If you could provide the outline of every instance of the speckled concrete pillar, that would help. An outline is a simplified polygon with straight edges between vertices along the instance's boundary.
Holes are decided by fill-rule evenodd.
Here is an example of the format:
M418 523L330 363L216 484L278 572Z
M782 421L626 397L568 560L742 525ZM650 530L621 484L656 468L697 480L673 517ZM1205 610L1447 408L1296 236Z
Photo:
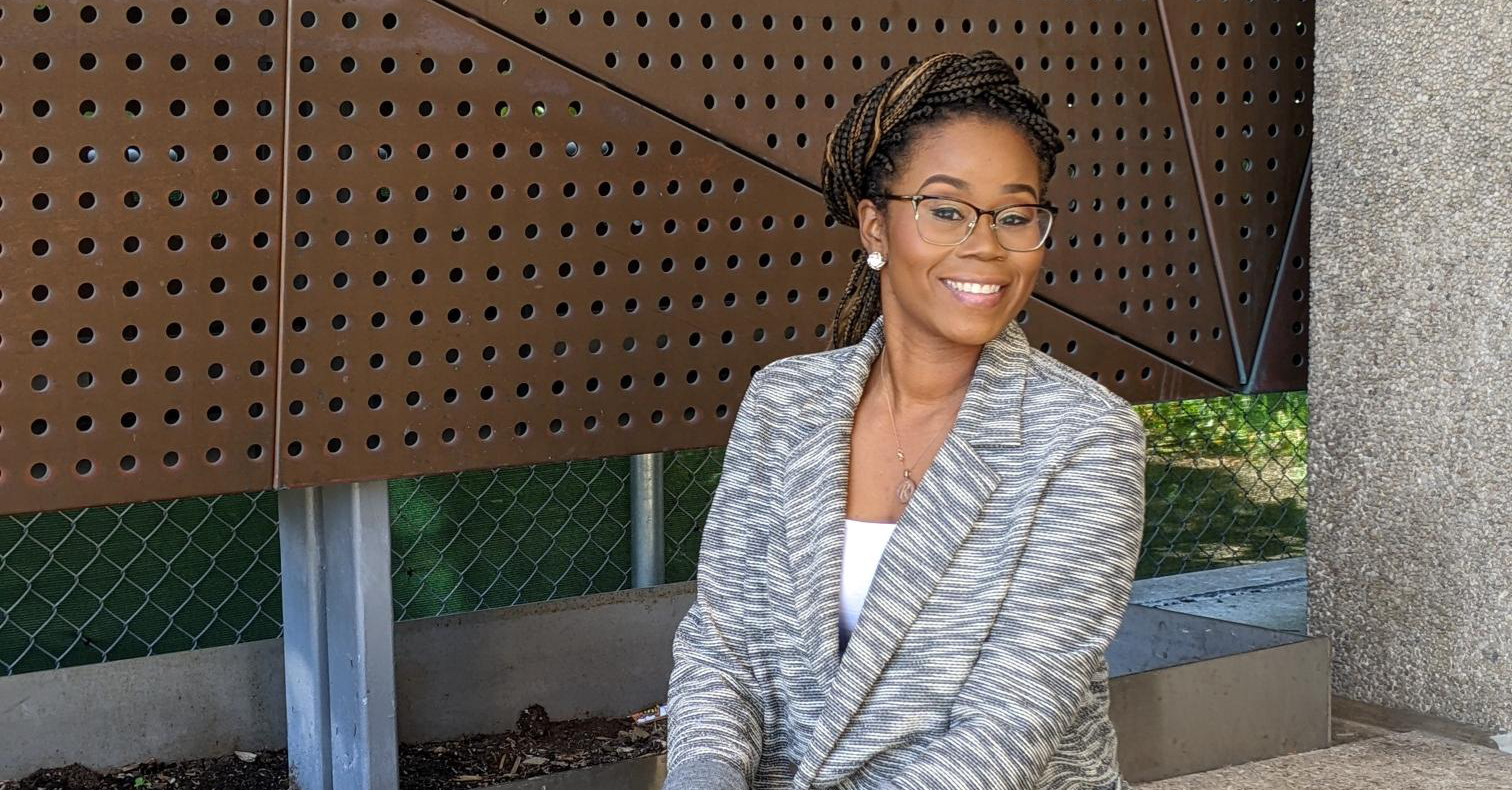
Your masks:
M1317 3L1311 277L1309 630L1334 640L1334 691L1354 699L1424 712L1499 731L1512 730L1512 0L1323 0Z

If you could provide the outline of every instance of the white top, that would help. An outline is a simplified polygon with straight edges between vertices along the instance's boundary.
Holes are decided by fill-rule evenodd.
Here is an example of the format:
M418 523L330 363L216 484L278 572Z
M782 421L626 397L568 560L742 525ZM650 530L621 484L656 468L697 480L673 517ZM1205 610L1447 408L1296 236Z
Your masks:
M840 648L842 652L858 621L863 603L871 585L876 568L895 527L895 523L869 522L845 518L846 533L842 565L840 601Z

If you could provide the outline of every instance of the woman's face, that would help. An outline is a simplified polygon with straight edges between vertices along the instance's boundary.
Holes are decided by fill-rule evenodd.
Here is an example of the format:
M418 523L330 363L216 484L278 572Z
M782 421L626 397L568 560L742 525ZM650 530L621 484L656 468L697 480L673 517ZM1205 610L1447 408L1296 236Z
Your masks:
M982 215L968 237L955 247L927 243L920 235L911 201L887 200L884 211L865 199L858 206L862 242L867 251L882 251L888 261L880 272L882 309L889 323L912 337L933 337L950 344L980 346L999 334L1024 306L1035 285L1045 253L1044 247L1028 252L1011 251L1000 245L993 233L989 215ZM925 194L957 198L989 211L1018 203L1041 203L1038 159L1018 128L1004 121L957 119L918 139L903 172L895 173L887 191L893 194ZM947 281L962 281L1002 286L994 296L956 293Z

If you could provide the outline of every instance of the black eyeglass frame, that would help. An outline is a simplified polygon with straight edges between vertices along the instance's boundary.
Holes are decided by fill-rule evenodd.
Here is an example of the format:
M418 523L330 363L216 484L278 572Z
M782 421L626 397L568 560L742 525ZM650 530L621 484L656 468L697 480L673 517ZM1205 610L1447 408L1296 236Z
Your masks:
M983 215L989 216L994 238L1006 250L1018 252L1027 252L1040 249L1047 241L1058 210L1056 206L1046 203L1019 203L1000 206L994 209L983 209L963 199L951 196L923 194L902 195L883 192L882 197L889 199L912 201L917 228L919 201L923 199L932 199L947 200L966 205L976 212L961 240L953 244L942 244L924 239L920 229L921 240L940 246L957 246L969 238L977 223ZM997 226L997 214L1004 210L1018 207L1033 207L1047 210L1051 216L1050 226L1045 229L1045 234L1036 246L1027 250L1016 250L1003 244L996 234Z

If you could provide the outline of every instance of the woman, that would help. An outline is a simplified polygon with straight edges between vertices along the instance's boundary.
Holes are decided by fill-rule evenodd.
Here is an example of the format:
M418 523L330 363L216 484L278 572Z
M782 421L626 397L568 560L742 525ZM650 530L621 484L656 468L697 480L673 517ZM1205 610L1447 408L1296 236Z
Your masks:
M864 252L838 308L830 350L779 359L756 373L738 411L702 541L695 601L676 631L669 699L668 790L1008 790L1123 790L1108 710L1106 649L1122 621L1141 543L1144 509L1144 430L1128 403L1081 373L1032 348L1015 320L1037 281L1052 216L1044 193L1062 145L1039 100L1000 57L943 53L897 70L856 105L829 136L821 181L828 210L838 221L858 227Z

